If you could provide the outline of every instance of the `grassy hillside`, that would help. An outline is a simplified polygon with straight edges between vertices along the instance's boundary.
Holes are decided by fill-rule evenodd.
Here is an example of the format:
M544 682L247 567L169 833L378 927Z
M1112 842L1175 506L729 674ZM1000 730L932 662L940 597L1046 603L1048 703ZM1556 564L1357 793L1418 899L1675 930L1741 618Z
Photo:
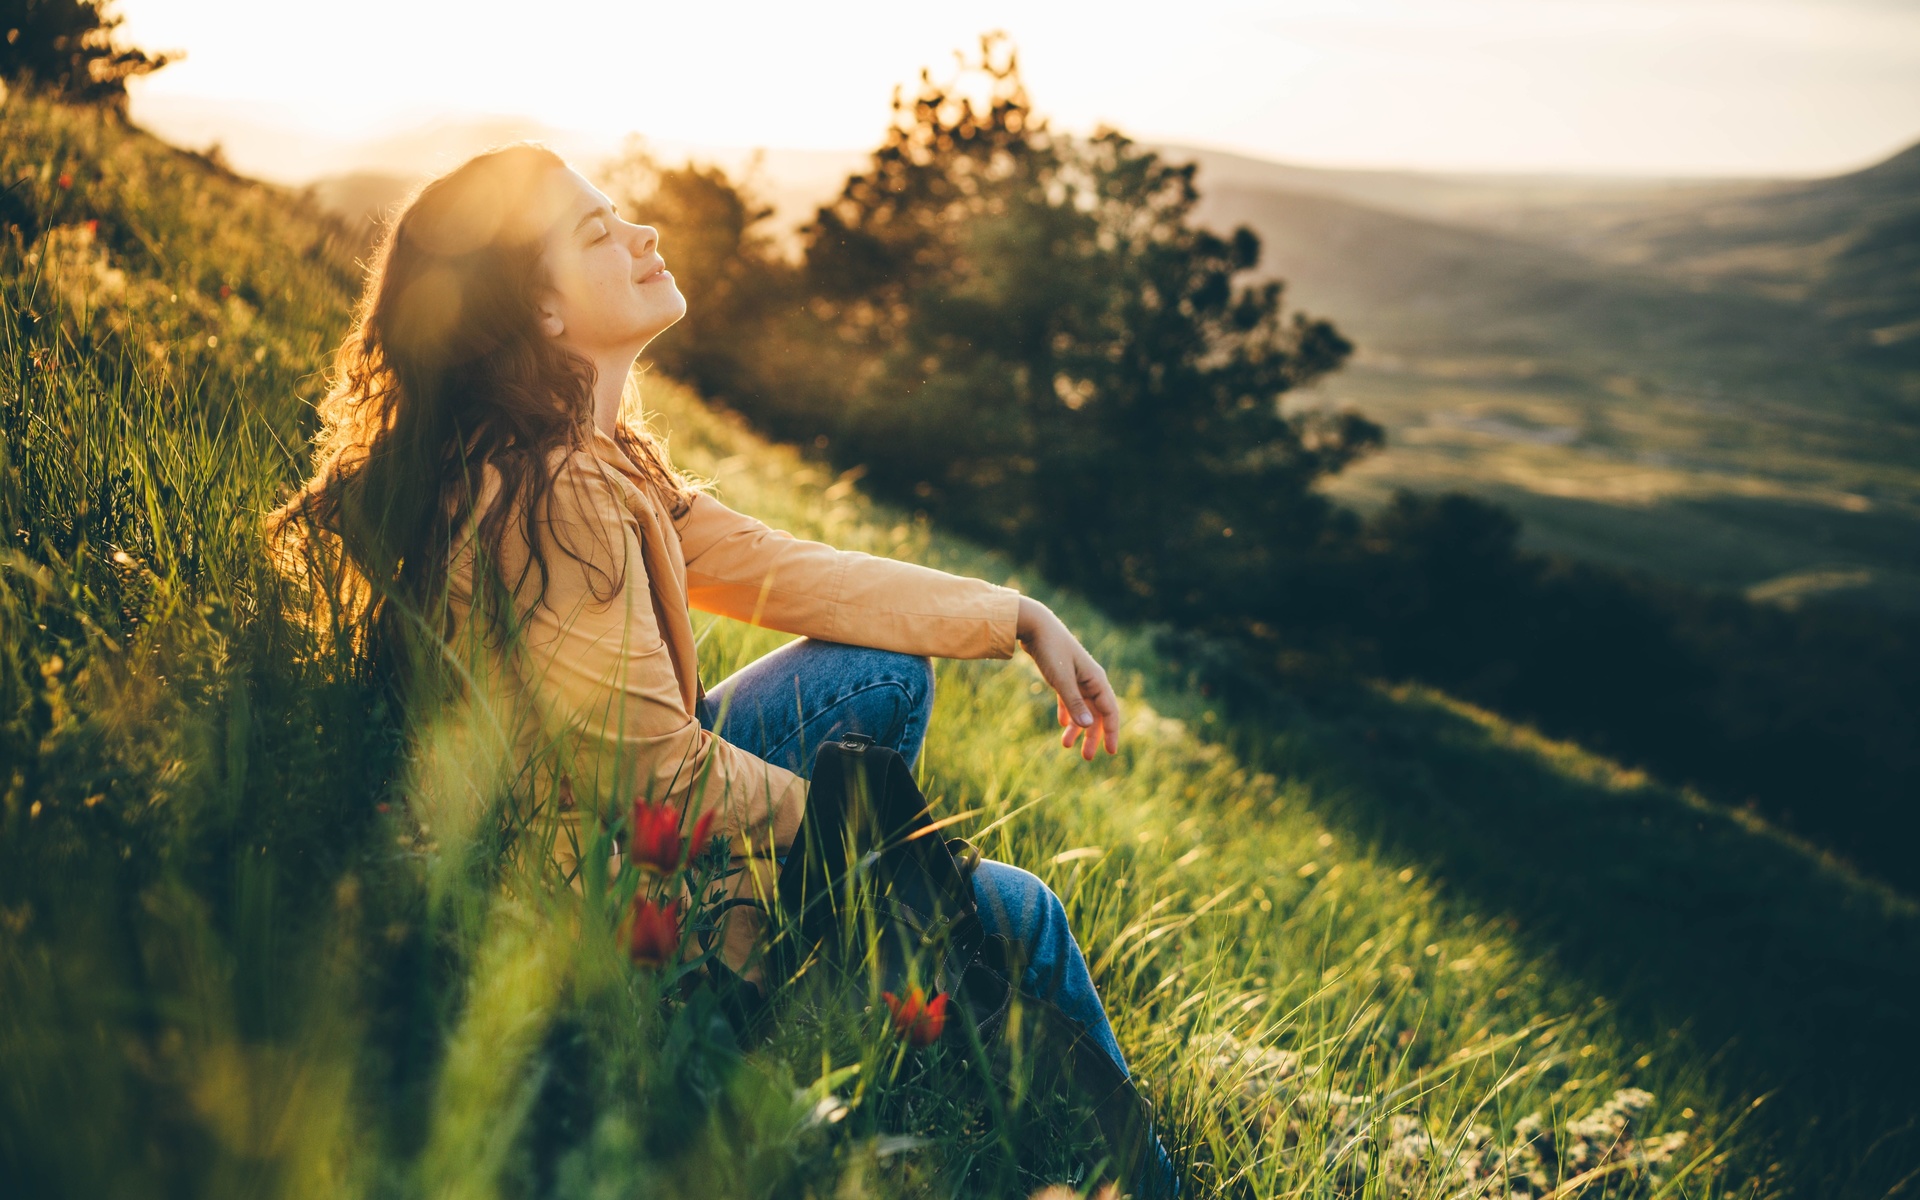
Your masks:
M1295 303L1335 322L1361 345L1358 363L1302 403L1352 404L1388 425L1390 449L1334 485L1345 500L1371 507L1394 487L1459 488L1499 500L1523 516L1530 545L1777 600L1818 596L1911 609L1920 605L1920 428L1914 417L1916 374L1903 358L1905 312L1915 299L1912 152L1864 173L1810 184L1603 188L1600 184L1414 179L1391 175L1277 180L1249 165L1202 160L1203 217L1216 225L1249 224L1264 238L1264 268L1287 280Z
M254 520L306 466L302 440L324 350L342 331L356 278L340 229L290 198L96 117L13 97L0 107L0 163L19 233L0 256L0 513L9 532L0 577L0 1168L25 1194L1022 1196L1083 1167L1046 1105L988 1095L954 1053L906 1054L861 999L784 1022L772 1044L741 1053L715 1032L711 1010L626 965L603 881L554 889L481 835L506 809L469 752L476 713L445 712L411 741L298 619L297 599L262 565ZM1040 872L1065 898L1129 1056L1158 1103L1191 1196L1885 1196L1920 1162L1914 1101L1920 912L1746 819L1433 694L1357 688L1255 727L1230 728L1139 630L1116 628L996 559L903 517L656 379L646 393L682 464L715 480L724 500L801 534L1028 585L1068 617L1130 695L1122 756L1088 765L1054 746L1051 703L1025 663L940 663L938 707L922 768L927 791L993 854ZM703 618L702 671L713 680L780 641L768 632Z

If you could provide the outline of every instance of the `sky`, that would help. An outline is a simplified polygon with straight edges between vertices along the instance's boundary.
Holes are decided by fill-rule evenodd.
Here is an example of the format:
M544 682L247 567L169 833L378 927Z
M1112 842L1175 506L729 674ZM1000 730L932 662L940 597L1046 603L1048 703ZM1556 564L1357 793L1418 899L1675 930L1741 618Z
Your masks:
M930 66L939 72L989 28L1012 35L1034 105L1058 127L1084 132L1104 123L1146 140L1203 145L1308 165L1528 172L1807 176L1861 167L1920 138L1920 0L1162 0L992 0L935 7L903 0L655 5L645 0L466 1L358 0L281 4L247 0L122 0L123 33L143 48L185 50L186 59L134 85L133 112L208 111L339 139L367 138L449 117L510 114L604 138L637 131L662 144L856 150L878 141L892 89Z

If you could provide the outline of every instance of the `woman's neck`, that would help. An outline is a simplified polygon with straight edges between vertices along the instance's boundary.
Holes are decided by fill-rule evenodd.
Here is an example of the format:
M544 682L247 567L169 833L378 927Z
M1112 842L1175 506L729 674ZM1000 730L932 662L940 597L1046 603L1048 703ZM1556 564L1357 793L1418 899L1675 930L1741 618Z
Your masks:
M616 351L595 359L596 377L594 388L594 423L596 428L610 436L616 432L627 379L631 373L638 354L625 354Z

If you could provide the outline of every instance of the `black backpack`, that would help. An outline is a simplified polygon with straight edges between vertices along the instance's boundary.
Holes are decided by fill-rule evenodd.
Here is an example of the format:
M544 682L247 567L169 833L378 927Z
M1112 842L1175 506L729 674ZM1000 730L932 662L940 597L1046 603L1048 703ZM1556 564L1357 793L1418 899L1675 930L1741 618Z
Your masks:
M1137 1198L1156 1200L1172 1194L1172 1180L1161 1178L1150 1105L1080 1022L1018 985L1023 971L1012 942L984 930L969 879L980 852L961 839L944 840L903 757L862 735L850 734L818 748L805 821L778 878L779 917L774 920L765 968L769 987L783 986L818 964L877 975L879 988L904 997L913 986L948 996L947 1037L964 1037L1003 1062L1016 1037L1022 1061L1041 1070L1033 1085L1067 1090L1108 1151L1111 1174Z

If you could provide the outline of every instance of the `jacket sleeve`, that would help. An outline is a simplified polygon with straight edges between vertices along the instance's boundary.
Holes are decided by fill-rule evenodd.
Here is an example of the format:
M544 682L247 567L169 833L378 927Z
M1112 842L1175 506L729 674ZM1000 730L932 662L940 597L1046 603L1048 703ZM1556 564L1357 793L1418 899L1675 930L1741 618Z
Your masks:
M523 626L526 670L548 727L565 733L576 760L565 766L577 790L606 802L641 795L679 807L687 824L708 808L719 810L714 832L734 838L735 852L744 852L743 833L757 846L790 844L804 813L806 784L799 776L730 744L703 728L687 709L654 610L636 523L598 463L584 453L575 456L556 480L547 520L537 526L545 534L546 585Z
M800 539L733 510L709 495L698 494L677 524L686 561L689 603L695 608L785 632L916 655L956 658L1009 658L1015 650L1020 593L1013 589L925 567Z

